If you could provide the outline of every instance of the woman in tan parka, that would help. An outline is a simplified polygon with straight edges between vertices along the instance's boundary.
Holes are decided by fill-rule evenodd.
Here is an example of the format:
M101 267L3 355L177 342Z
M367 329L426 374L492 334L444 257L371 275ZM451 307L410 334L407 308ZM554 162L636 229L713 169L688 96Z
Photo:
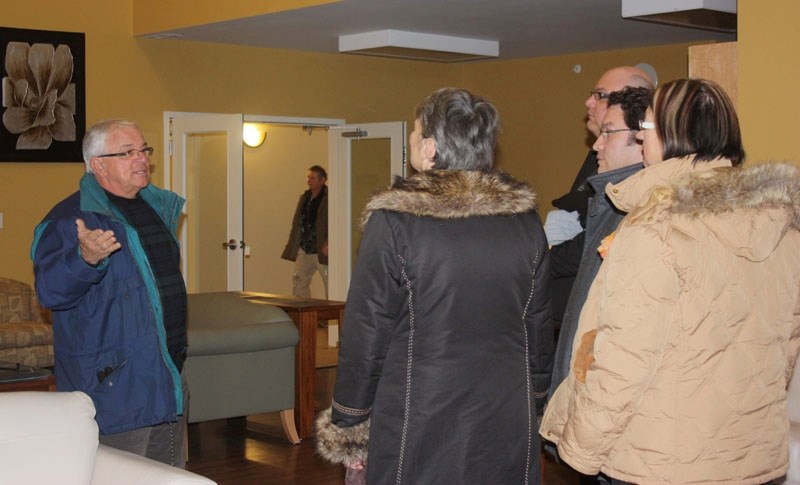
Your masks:
M606 194L619 209L629 213L604 247L605 259L583 309L575 339L571 373L550 399L541 428L542 437L557 444L560 457L584 474L604 473L618 483L725 483L762 484L784 475L788 462L788 423L785 395L800 341L800 172L792 165L770 164L738 169L744 157L737 118L731 101L716 83L696 78L671 81L657 90L637 137L642 140L646 169L618 184L606 186Z

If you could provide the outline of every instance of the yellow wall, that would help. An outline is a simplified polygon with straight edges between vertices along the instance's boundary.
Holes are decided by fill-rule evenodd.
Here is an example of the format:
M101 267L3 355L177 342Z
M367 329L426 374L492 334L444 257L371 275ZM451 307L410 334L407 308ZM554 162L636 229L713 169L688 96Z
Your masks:
M738 41L738 63L739 69L738 106L748 164L772 160L800 163L800 144L797 139L800 98L797 91L800 84L800 57L797 52L797 47L800 43L800 31L797 27L797 21L800 17L800 3L796 0L774 0L767 2L752 0L739 0Z
M161 150L163 111L239 113L300 117L339 118L352 122L406 121L411 127L413 107L432 90L445 85L465 86L494 100L500 111L504 129L500 142L499 167L533 183L541 194L543 210L549 209L549 200L566 190L587 149L582 101L602 71L609 66L644 61L654 64L662 79L685 75L686 46L673 46L547 58L452 65L334 54L325 54L167 40L137 39L131 35L132 13L129 2L82 0L78 9L71 2L41 0L35 9L21 2L7 2L3 8L3 26L11 27L86 33L87 125L109 117L131 118L139 122L150 144ZM0 212L4 212L5 226L0 231L0 252L3 256L1 275L31 282L33 277L28 254L33 228L53 204L75 190L84 166L77 163L1 163L0 168ZM153 158L153 181L160 185L163 178L160 153ZM571 72L575 62L584 66L580 76ZM286 229L282 226L275 229L282 234Z

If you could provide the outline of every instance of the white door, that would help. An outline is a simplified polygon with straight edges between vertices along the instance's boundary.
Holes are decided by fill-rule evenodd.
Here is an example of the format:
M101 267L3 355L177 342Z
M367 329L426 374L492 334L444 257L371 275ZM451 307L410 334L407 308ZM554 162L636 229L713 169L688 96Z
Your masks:
M359 221L361 213L370 195L376 191L388 187L395 175L406 176L406 122L387 122L329 127L329 290L329 299L342 301L346 300L350 277L360 239Z
M245 244L243 240L242 173L242 138L243 114L184 114L168 113L170 130L169 142L171 146L171 163L165 161L165 186L187 199L179 231L182 253L182 269L189 293L216 291L243 291L243 271Z

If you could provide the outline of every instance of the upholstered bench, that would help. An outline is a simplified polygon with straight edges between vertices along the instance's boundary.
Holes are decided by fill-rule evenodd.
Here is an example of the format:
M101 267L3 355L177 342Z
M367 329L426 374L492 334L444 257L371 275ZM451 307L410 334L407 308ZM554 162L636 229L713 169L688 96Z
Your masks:
M277 307L244 299L238 293L215 292L188 295L188 348L185 372L190 388L189 423L195 422L279 411L284 431L292 443L300 443L294 421L295 347L300 337L296 326L284 311Z

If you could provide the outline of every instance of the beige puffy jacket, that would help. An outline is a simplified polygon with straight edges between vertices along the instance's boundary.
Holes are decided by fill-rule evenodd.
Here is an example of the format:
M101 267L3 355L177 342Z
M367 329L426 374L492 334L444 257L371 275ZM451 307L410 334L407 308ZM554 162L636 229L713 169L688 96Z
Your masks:
M629 213L617 231L583 309L575 339L571 373L549 401L541 428L542 437L557 444L561 457L583 474L605 473L614 478L635 483L731 483L760 484L783 475L787 467L789 426L786 409L786 389L800 342L799 288L800 274L800 173L794 166L773 164L743 169L730 168L727 159L693 164L687 159L673 159L649 167L605 191L617 207Z

